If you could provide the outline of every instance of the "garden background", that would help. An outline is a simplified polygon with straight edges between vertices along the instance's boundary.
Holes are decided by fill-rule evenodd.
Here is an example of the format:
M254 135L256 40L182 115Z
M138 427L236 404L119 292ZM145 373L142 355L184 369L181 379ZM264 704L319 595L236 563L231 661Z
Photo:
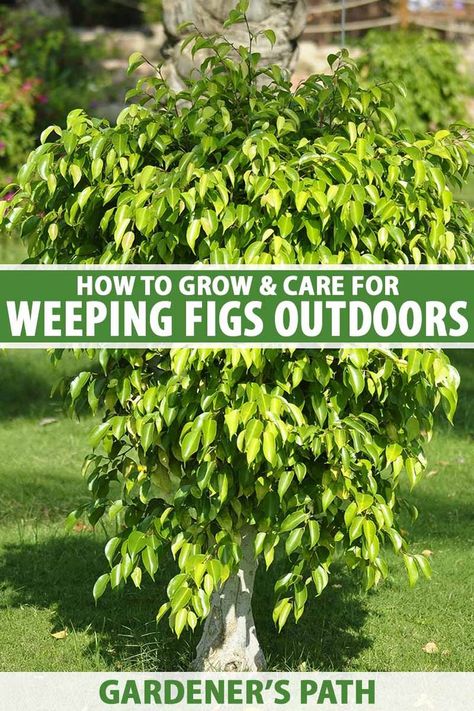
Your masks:
M86 485L79 475L93 418L73 421L62 411L59 399L49 397L52 386L62 375L78 373L84 365L70 354L54 369L44 351L12 351L0 355L0 671L131 671L187 669L195 643L184 635L178 642L164 623L157 627L152 616L163 596L162 583L146 583L142 592L126 588L123 592L107 593L95 607L91 590L98 575L103 572L106 531L80 523L67 532L63 523L68 512L87 497ZM255 600L255 618L270 669L376 671L472 671L474 660L473 570L474 366L472 351L452 352L452 360L461 372L460 403L453 428L441 423L429 448L427 475L411 497L420 510L419 520L405 522L413 550L430 555L434 571L433 579L409 589L402 561L394 562L394 574L380 589L364 594L347 574L339 572L323 595L313 602L302 625L288 624L279 636L270 621L270 591L279 570L268 576L260 569ZM159 0L136 2L83 0L75 3L36 2L34 11L0 2L0 185L8 193L17 169L48 123L63 124L67 111L84 105L94 115L115 118L123 104L123 96L131 81L126 76L127 56L141 50L151 61L159 61L165 40ZM460 118L472 124L474 50L467 32L429 34L412 28L352 32L346 42L359 61L362 80L404 81L408 95L395 106L399 120L435 131ZM306 34L294 72L295 83L314 71L325 70L324 59L340 39L337 31ZM0 234L0 263L17 263L26 257L22 242ZM474 205L474 182L463 190L463 197Z

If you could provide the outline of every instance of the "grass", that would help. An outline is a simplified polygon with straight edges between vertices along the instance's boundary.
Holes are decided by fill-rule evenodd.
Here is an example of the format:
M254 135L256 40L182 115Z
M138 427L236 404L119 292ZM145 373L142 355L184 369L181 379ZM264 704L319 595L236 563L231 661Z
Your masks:
M4 236L0 235L0 264L14 264L21 263L26 257L26 251L22 243L17 239L13 239L8 236Z
M462 199L466 200L470 205L474 205L474 169L473 169L464 188L461 193Z
M0 354L0 482L0 671L173 670L188 667L195 641L188 636L177 643L164 622L157 627L152 619L163 598L170 562L166 563L160 582L146 585L141 593L129 588L119 594L106 594L96 608L91 597L92 584L106 566L103 554L104 532L81 527L67 534L63 526L64 515L87 495L80 474L81 461L87 450L86 435L91 422L73 423L63 415L58 401L48 399L50 387L57 377L44 352L9 352ZM455 361L462 371L462 390L456 428L441 427L430 447L428 475L412 498L421 510L420 518L409 530L413 551L432 550L433 580L409 589L401 562L391 556L393 575L378 591L364 595L349 575L336 571L324 596L313 602L300 625L289 624L278 636L271 621L270 600L274 577L259 572L254 608L260 638L272 669L311 670L420 670L463 671L473 668L473 542L472 525L474 450L472 423L474 382L471 351L456 353ZM79 366L71 357L61 365L62 372L74 372ZM440 652L429 655L421 649L430 640L436 643ZM68 629L66 639L55 639L51 633ZM45 417L56 421L44 426Z

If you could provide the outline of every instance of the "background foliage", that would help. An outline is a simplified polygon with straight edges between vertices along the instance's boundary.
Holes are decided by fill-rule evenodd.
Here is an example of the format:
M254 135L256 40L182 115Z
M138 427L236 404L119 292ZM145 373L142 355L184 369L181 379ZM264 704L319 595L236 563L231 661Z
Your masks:
M17 68L10 65L9 58L14 46L11 40L4 36L0 36L0 188L4 185L13 181L19 165L24 161L28 152L34 145L35 99L35 91L36 87L34 82L26 82Z
M358 61L362 75L368 83L383 83L387 82L403 86L405 90L404 95L398 94L395 103L395 111L400 122L414 131L448 127L452 122L466 118L465 95L473 90L460 68L460 53L456 45L441 39L433 32L416 30L406 31L395 31L371 30L363 39L361 45L363 54Z
M47 18L32 12L25 12L0 8L0 69L2 76L0 87L0 181L10 182L29 151L33 148L42 130L50 123L64 124L67 113L76 106L88 106L98 90L100 73L98 62L101 55L99 46L95 43L83 44L65 20Z
M99 48L95 43L83 44L65 20L47 18L32 12L10 11L4 9L0 14L0 34L7 50L5 56L7 62L19 72L25 81L34 81L36 85L35 129L38 133L50 123L63 123L68 112L78 106L88 106L96 91L97 63L101 56Z

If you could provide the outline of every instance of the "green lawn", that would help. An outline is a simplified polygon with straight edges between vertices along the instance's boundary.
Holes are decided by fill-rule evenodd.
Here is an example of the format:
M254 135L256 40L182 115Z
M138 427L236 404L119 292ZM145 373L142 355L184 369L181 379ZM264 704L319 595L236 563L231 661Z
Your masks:
M464 188L460 194L460 197L465 200L471 205L474 205L474 171L473 169Z
M64 533L63 516L87 495L80 474L81 461L87 450L86 436L91 421L73 423L63 415L58 402L49 400L50 387L57 377L44 352L8 352L0 354L0 636L0 671L146 670L187 668L194 642L189 636L176 643L164 621L157 629L153 617L163 598L166 573L157 585L147 584L141 594L131 588L120 594L107 593L96 608L91 597L91 587L106 565L103 555L104 532L85 529ZM474 381L472 350L455 354L455 361L462 370L462 396L455 430L443 425L430 446L428 475L413 497L421 511L419 520L408 530L414 551L432 550L433 580L409 589L401 562L393 559L393 577L378 590L367 595L357 590L354 579L341 572L333 575L328 590L313 604L299 625L289 624L279 636L272 627L270 603L272 582L260 570L255 605L257 626L271 669L376 670L469 670L473 668L473 532L472 528L474 447L472 428ZM440 652L429 655L421 649L430 640L436 643ZM71 373L80 366L70 357L60 368ZM57 640L50 634L68 628L68 637ZM44 426L44 417L58 420Z

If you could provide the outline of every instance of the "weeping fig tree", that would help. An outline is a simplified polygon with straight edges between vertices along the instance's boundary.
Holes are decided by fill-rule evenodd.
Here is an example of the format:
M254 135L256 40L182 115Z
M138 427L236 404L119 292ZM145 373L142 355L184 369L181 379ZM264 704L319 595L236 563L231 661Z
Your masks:
M88 353L96 364L69 383L66 397L75 412L88 407L101 416L90 437L93 450L83 466L92 500L73 516L87 516L93 525L103 516L121 523L104 550L110 567L95 583L94 597L130 581L139 588L143 576L159 577L163 552L170 548L178 567L156 617L167 616L176 635L205 623L194 664L195 669L253 670L265 667L252 616L251 599L257 562L269 569L277 559L286 569L275 585L273 620L280 631L290 616L299 621L309 598L322 594L336 562L357 572L368 589L387 577L386 544L399 554L411 584L431 573L428 559L409 549L399 525L404 480L412 487L425 470L424 445L430 437L438 405L451 421L456 406L457 374L444 353L434 350L343 349L339 350L206 349L150 350L104 350ZM3 223L20 232L33 263L260 264L467 263L473 254L472 215L466 206L454 198L452 186L463 182L468 170L469 135L463 127L420 136L397 128L388 85L361 88L355 68L345 52L328 57L333 73L311 76L295 90L278 66L260 67L256 53L240 46L237 57L225 38L195 36L188 41L210 52L200 74L176 94L160 75L140 79L130 104L112 126L76 110L69 114L66 129L47 128L40 144L20 171L14 199L2 205ZM134 54L131 69L145 60Z

